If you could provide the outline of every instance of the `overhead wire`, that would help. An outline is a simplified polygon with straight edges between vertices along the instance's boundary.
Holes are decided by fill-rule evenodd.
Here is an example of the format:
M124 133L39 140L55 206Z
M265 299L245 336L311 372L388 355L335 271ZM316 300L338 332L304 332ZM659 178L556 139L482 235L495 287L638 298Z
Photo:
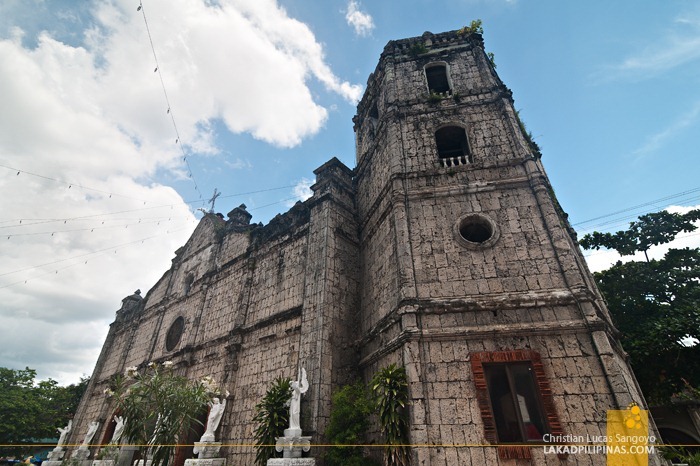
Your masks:
M603 219L620 214L629 212L633 212L644 207L655 206L660 210L659 203L675 199L681 204L687 204L693 201L700 200L700 195L695 195L700 192L700 187L690 189L672 194L606 214L602 215L583 221L572 224L572 226L580 225ZM655 210L656 209L645 209L640 212L633 213L596 224L583 230L579 230L579 234L595 231L602 227L603 232L607 231L611 231L623 226L626 226L628 221ZM589 257L607 253L614 252L614 250L606 249L584 253L584 257ZM682 235L679 235L678 239L683 239L700 235L700 232Z
M178 203L176 204L164 204L139 208L137 209L130 209L79 216L52 219L36 218L17 218L0 221L0 229L22 226L30 226L39 224L43 224L72 221L98 217L103 217L126 213L140 212L146 210L151 210L163 208L172 208L182 204ZM230 198L279 190L292 188L296 185L288 185L263 189L232 194L224 196L220 196L220 198ZM192 204L200 202L198 199L193 201L183 201L184 204ZM260 208L290 200L286 199L264 206L256 207ZM2 225L14 222L19 222L14 225Z
M147 240L161 236L163 232L157 234L120 244L110 246L90 252L48 262L27 267L9 272L0 273L0 277L14 274L59 263L71 260L78 259L106 251L118 249L138 243L142 243ZM172 230L166 230L166 233L183 231L184 227L182 229Z
M158 60L151 32L149 27L145 9L141 0L139 2L139 6L136 11L141 11L154 59L155 65L154 72L158 73L163 91L167 107L166 113L170 116L172 122L176 137L175 143L177 144L182 154L182 159L185 163L187 167L189 176L192 180L195 190L199 195L199 200L205 201L194 176L192 168L187 157L177 125L174 114L167 92L162 73L160 64Z
M103 254L107 251L114 251L115 255L119 250L137 243L142 243L145 241L162 236L164 234L176 233L188 229L186 227L174 230L166 230L166 232L153 235L118 245L112 246L88 253L54 261L47 263L29 267L19 270L2 274L0 276L5 276L27 271L41 268L58 263L64 262L97 254ZM80 265L86 265L89 261L85 261L80 263L70 264L60 268L56 268L39 275L9 283L0 286L1 289L21 284L25 284L29 282L48 275L53 275L57 274L61 271Z
M0 273L0 277L27 271L71 260L85 257L102 252L121 248L139 243L143 243L143 241L154 238L161 235L158 234L119 245L112 246L88 253L78 255L67 258L36 265L13 271L10 272ZM273 203L267 204L253 208L252 210L263 208L297 199L296 195L295 197L284 199ZM26 282L25 280L21 280L1 287L2 288L16 284L20 284ZM79 230L69 230L70 232L79 231L85 231L88 229L83 229ZM184 228L179 230L175 230L172 232L178 232L184 230ZM57 233L68 232L66 231L60 231ZM167 231L168 234L171 231ZM19 236L20 234L13 236Z
M24 174L33 176L58 183L68 186L68 190L74 187L86 190L97 192L104 194L108 194L110 198L113 196L139 201L144 203L148 202L147 200L103 190L83 185L79 183L66 181L45 175L32 172L18 168L11 167L0 163L0 168L4 168L16 172L16 175Z
M122 228L128 228L129 226L154 224L158 225L162 222L171 221L172 217L161 217L160 218L150 219L146 221L141 221L141 219L135 223L130 223L114 225L100 226L94 226L82 228L63 230L51 230L38 232L20 233L8 233L2 235L7 236L7 240L13 237L50 235L53 236L57 234L89 231Z
M629 207L620 210L581 221L572 224L573 227L581 225L612 216L636 210L640 208L658 204L658 203L676 198L685 196L689 194L700 193L700 187L696 187L691 189L669 195L649 201ZM700 196L694 196L690 199L699 199Z

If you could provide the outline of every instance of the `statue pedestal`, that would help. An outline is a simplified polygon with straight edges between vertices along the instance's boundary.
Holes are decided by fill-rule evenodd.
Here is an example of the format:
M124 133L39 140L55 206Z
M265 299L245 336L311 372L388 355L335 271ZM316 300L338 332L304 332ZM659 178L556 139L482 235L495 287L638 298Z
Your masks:
M267 466L315 466L315 458L272 458L267 461Z
M209 442L205 441L203 442L194 442L193 453L198 454L197 459L206 459L215 458L218 454L221 446L221 442Z
M115 466L115 460L111 459L105 459L101 460L93 460L91 466Z
M307 452L310 450L310 436L301 436L301 429L285 429L283 437L277 437L275 449L279 452L283 452L283 458L273 458L268 460L267 466L315 466L315 458L301 458L302 451Z
M185 462L185 466L224 466L225 458L217 457L221 446L221 442L209 442L206 441L202 442L195 442L193 452L198 455L196 459L187 459Z
M75 459L80 461L87 460L90 455L90 450L81 446L77 449L79 450L74 451L71 457L71 459Z
M51 462L57 463L56 462L60 463L63 458L65 454L65 452L61 446L57 446L48 454L47 459L49 461L46 461L42 462L48 464Z
M198 459L189 459L185 460L185 466L224 466L225 462L225 458L212 458L202 459L196 458Z

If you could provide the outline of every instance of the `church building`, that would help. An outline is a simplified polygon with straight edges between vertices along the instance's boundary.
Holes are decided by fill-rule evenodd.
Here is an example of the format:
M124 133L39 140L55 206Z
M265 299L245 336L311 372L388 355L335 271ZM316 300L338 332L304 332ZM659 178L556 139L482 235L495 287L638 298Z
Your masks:
M131 366L144 367L150 362L172 361L175 371L195 380L209 375L231 392L216 437L229 466L254 464L254 408L276 377L295 378L300 367L305 367L310 387L302 400L302 428L315 444L323 443L331 409L331 394L340 386L359 380L366 382L380 369L392 364L404 367L408 376L410 457L413 465L606 465L605 454L547 455L542 445L546 438L606 435L606 412L645 403L609 315L543 167L539 149L526 133L514 107L511 91L500 80L478 33L462 30L392 41L386 45L353 119L356 138L356 165L351 169L334 157L314 171L313 196L263 225L253 224L244 204L224 216L205 214L187 243L176 251L171 267L142 298L138 293L125 298L112 323L89 386L76 415L69 443L79 443L93 420L101 422L94 444L108 436L115 406L104 393L112 378ZM368 432L368 442L382 443L377 430ZM320 459L324 450L311 447L311 454ZM648 464L662 464L652 454Z

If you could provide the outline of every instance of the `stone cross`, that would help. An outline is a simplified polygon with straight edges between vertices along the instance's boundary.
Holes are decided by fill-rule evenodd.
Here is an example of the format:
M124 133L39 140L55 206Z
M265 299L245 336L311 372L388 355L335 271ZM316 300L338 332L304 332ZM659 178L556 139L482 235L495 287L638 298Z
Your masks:
M211 203L211 208L209 212L212 213L214 212L214 207L216 199L222 194L216 190L218 189L215 188L213 195L209 201L207 202Z

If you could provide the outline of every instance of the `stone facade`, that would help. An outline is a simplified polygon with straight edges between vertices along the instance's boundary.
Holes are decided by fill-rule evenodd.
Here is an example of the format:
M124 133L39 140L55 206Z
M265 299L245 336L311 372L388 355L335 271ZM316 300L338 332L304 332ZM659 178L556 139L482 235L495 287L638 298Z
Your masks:
M229 465L251 465L253 461L253 409L275 376L294 377L300 364L306 368L311 386L302 403L302 427L315 443L322 442L333 389L360 378L366 381L380 368L394 362L406 368L409 380L411 444L414 465L560 464L557 455L545 456L542 448L495 446L506 433L492 407L494 368L507 366L530 371L543 429L552 434L605 436L605 411L644 402L602 300L548 180L537 150L520 126L510 92L499 79L485 53L480 35L452 32L389 42L384 50L354 119L358 162L353 171L334 158L316 170L312 197L264 225L253 225L243 205L227 215L206 214L185 246L177 251L172 266L143 299L137 295L126 298L111 327L86 394L78 410L72 436L79 438L92 420L102 421L104 437L114 409L103 393L111 377L129 367L170 359L180 372L195 380L209 374L232 392L217 435ZM566 464L605 465L605 455L571 455ZM530 419L521 406L521 425L533 429ZM370 440L380 441L377 432L369 432Z

